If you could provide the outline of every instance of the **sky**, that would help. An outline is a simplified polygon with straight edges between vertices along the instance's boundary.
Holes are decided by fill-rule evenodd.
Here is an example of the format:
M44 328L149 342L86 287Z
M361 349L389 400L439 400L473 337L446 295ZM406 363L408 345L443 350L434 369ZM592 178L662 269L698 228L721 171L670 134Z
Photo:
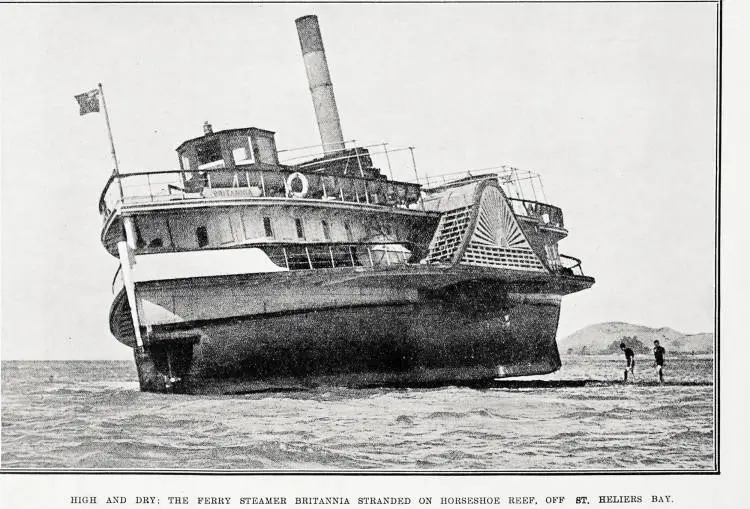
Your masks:
M79 116L74 96L103 84L122 172L177 169L175 148L184 140L201 135L201 125L208 119L216 130L252 126L275 131L278 148L312 145L319 139L294 22L299 15L318 14L345 138L414 146L420 175L435 175L504 164L541 173L548 201L562 208L569 233L559 251L582 259L584 272L596 278L595 287L563 299L559 338L592 323L622 321L695 333L713 330L716 115L716 6L710 3L598 4L161 5L0 5L0 162L2 170L2 329L0 355L3 359L129 359L133 354L109 334L110 284L118 263L101 247L97 199L113 167L102 115Z

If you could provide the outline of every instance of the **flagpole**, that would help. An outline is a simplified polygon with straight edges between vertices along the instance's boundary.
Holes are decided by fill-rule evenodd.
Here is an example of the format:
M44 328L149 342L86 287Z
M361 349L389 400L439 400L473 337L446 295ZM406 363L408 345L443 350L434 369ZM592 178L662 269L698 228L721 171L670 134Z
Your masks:
M119 166L116 154L108 113L104 94L102 84L98 82L98 88L102 103L109 139L112 157L113 157L115 174L117 180L121 198L124 202L124 195L121 181L119 175Z
M141 324L138 312L138 306L135 291L135 284L132 278L132 268L135 261L134 251L135 247L135 231L133 225L133 218L127 216L122 218L124 237L119 240L117 245L122 277L128 301L130 306L138 355L144 354L144 346L140 328ZM110 123L102 86L99 82L98 89L104 111L111 149L111 153L115 164L114 175L117 180L122 202L124 202L124 196Z

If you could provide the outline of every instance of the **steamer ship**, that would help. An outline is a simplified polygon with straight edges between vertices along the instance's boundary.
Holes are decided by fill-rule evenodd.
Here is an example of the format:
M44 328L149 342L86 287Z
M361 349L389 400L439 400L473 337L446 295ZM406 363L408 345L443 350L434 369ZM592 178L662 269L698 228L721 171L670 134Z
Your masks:
M430 179L420 184L388 179L374 161L392 156L387 146L361 146L344 141L317 17L309 15L295 20L321 138L322 153L289 163L281 163L273 132L253 127L216 131L204 123L203 135L177 146L179 170L112 174L102 192L98 206L104 222L100 238L106 250L121 262L112 283L114 297L109 314L110 330L117 340L133 349L142 392L225 393L331 386L427 386L474 383L502 377L551 373L562 366L555 340L562 296L591 287L595 279L583 274L579 260L558 253L558 244L567 234L561 209L523 192L524 186L541 184L538 175L506 167Z

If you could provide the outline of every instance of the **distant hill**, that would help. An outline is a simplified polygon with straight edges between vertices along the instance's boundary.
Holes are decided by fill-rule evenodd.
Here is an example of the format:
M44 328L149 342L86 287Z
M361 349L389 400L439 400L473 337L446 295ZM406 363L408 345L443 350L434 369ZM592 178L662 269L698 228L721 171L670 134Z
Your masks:
M613 353L612 344L621 342L625 337L625 344L634 343L636 347L641 345L648 349L653 348L653 340L658 340L668 353L713 353L714 333L685 334L667 327L655 328L621 322L607 322L588 326L558 341L559 348L561 353L590 354Z

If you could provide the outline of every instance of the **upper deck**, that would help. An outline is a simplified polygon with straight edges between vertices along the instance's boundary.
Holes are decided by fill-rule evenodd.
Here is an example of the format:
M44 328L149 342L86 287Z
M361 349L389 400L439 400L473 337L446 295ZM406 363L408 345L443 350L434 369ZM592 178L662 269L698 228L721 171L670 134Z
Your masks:
M339 223L349 221L348 228L355 228L359 222L364 229L359 236L339 240L372 240L373 226L368 218L379 217L390 223L385 231L401 231L401 235L385 240L428 243L439 218L444 211L471 205L473 196L464 196L458 191L473 181L494 178L504 191L514 214L544 242L555 242L566 235L561 209L544 202L541 180L537 174L508 167L497 167L422 179L424 183L393 180L381 174L376 162L393 174L392 161L401 175L409 171L417 175L411 147L391 149L385 144L345 147L335 153L289 156L300 149L277 151L272 132L255 128L233 129L215 133L206 124L204 136L183 142L177 149L180 170L112 174L106 184L99 199L99 209L104 222L101 234L102 243L112 255L117 255L116 245L122 231L120 215L147 215L168 222L180 216L196 223L190 228L218 228L217 235L224 247L231 238L244 245L250 239L265 244L284 241L311 242L316 239L294 234L289 218L295 216L297 221L323 222L335 228ZM251 232L259 221L277 222L279 236ZM258 215L229 220L228 213ZM165 224L169 239L173 237L171 229L185 226ZM286 164L279 162L279 153L287 156ZM407 230L393 229L396 224L406 226ZM326 235L318 241L332 240ZM411 163L411 168L404 168L404 163ZM375 230L383 228L377 223Z
M411 183L353 176L328 175L298 167L272 166L261 163L254 163L230 169L221 168L207 169L196 172L179 170L132 173L112 175L106 183L99 200L99 211L104 222L108 222L115 211L125 206L139 206L146 205L179 207L230 201L259 199L264 200L317 200L332 204L387 207L401 210L422 211L420 185Z
M293 164L280 164L273 132L252 127L214 132L206 122L203 136L186 141L177 148L180 170L115 174L110 177L100 197L99 209L106 224L116 209L126 206L154 205L176 207L226 200L247 199L302 199L412 210L424 209L419 203L421 197L419 184L389 180L375 167L367 147L351 147L322 157L308 156L306 160Z

